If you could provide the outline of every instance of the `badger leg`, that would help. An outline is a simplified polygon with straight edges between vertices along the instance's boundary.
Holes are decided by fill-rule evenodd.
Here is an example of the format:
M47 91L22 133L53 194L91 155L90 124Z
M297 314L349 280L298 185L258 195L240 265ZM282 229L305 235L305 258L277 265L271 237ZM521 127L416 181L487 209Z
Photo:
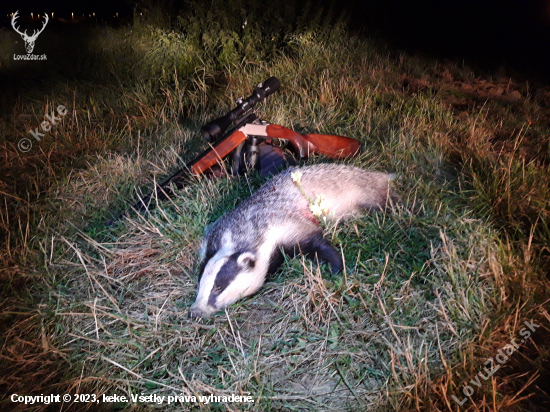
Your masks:
M299 252L308 257L309 259L314 260L316 254L318 259L322 262L330 265L331 269L334 274L339 273L343 268L343 263L340 254L332 244L323 237L321 233L315 233L309 238L292 247L280 247L275 249L271 257L268 270L268 274L271 275L277 271L284 261L284 255L294 256Z
M273 253L271 257L268 269L268 275L272 275L277 271L284 261L284 257L283 253L280 248L276 248ZM287 254L288 250L285 250L285 254Z
M330 242L323 237L321 233L315 233L309 238L299 243L299 247L302 253L312 259L314 259L315 253L319 260L330 265L331 269L334 274L339 273L343 268L343 263L340 254Z

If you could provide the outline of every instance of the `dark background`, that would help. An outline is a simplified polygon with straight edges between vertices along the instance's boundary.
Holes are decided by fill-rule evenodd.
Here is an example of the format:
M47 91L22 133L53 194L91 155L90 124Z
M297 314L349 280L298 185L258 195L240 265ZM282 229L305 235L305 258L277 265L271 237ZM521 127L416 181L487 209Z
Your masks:
M419 54L458 61L462 60L489 72L493 72L504 66L515 75L547 82L550 78L550 0L463 0L459 1L443 0L345 0L333 1L321 0L310 4L312 8L332 9L334 15L344 14L351 29L364 35L375 36L395 48ZM5 27L10 27L9 15L18 9L20 14L55 12L55 17L70 18L72 13L79 16L96 13L97 21L109 24L119 24L132 17L134 8L143 9L161 4L168 13L177 14L179 10L189 7L187 0L143 1L114 0L106 1L79 1L75 0L29 1L4 0L1 5L0 24ZM306 1L292 1L298 9L305 7ZM119 13L118 22L113 19L114 13ZM234 1L237 8L240 1ZM217 0L208 0L213 4Z
M407 1L393 0L382 0L359 2L350 0L346 3L353 12L352 25L356 28L364 27L368 32L377 33L392 45L411 51L416 51L432 55L436 57L457 60L464 59L477 65L486 70L495 71L504 65L529 77L542 78L548 81L550 73L550 0L464 0L460 1L436 0Z

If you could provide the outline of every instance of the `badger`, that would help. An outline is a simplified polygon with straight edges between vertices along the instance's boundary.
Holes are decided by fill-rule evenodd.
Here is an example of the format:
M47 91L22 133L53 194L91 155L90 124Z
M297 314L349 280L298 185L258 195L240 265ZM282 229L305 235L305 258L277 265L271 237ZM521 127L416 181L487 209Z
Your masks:
M302 253L307 257L330 265L332 272L337 274L344 267L340 254L332 244L324 238L320 218L313 215L314 207L320 204L314 199L320 199L329 218L336 221L357 214L362 211L377 211L398 200L392 184L393 175L371 171L343 164L320 164L298 168L290 168L280 173L267 182L251 197L207 228L199 250L199 285L196 300L189 310L189 317L207 317L244 297L255 293L262 287L267 275L275 272L284 261L284 254Z

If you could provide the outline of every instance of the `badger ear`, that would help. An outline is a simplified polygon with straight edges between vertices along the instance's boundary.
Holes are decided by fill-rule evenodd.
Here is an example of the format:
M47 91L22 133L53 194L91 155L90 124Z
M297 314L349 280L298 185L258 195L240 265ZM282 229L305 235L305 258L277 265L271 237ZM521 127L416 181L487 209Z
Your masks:
M245 268L253 268L255 265L255 256L253 253L249 252L243 252L245 253L241 253L237 259L237 262L240 267Z

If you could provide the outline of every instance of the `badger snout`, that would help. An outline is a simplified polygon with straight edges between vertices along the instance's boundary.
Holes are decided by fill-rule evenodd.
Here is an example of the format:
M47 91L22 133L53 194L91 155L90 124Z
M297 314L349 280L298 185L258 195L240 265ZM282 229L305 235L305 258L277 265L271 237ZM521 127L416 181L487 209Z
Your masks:
M190 307L188 314L188 318L205 318L209 317L214 313L218 311L218 309L211 307L208 305L197 305L195 304Z
M195 309L190 309L188 313L188 318L200 318L205 317L203 313L204 312L197 308L193 308Z

